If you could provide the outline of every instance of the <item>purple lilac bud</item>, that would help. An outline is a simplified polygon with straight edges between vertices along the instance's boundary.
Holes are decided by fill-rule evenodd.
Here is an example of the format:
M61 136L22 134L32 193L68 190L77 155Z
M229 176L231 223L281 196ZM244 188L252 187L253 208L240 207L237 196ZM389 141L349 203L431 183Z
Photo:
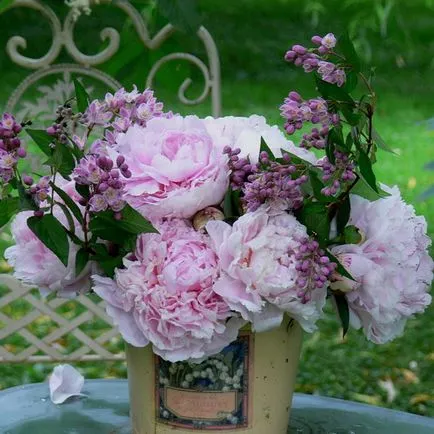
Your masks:
M296 283L298 287L297 294L298 298L300 298L302 303L306 303L310 301L312 297L312 292L318 288L323 288L326 284L336 267L336 264L331 262L322 249L319 248L319 243L307 237L301 240L299 248L295 256L297 260L295 267L299 274Z
M22 178L25 185L32 186L34 181L32 177L27 175L24 175L23 178Z
M335 157L335 163L334 165L325 157L317 163L323 172L322 181L330 183L322 189L322 193L327 196L333 196L338 192L341 186L341 183L345 183L350 182L356 179L355 168L355 164L349 159L348 155L336 150L334 153Z

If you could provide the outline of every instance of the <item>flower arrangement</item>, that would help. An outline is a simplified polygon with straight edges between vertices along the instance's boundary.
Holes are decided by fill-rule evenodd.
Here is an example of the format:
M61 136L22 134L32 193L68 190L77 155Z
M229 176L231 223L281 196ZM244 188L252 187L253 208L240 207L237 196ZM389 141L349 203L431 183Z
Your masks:
M314 76L318 97L306 100L292 90L280 108L287 136L303 131L297 146L276 126L269 126L261 116L211 118L185 117L165 111L151 90L120 90L102 100L90 101L82 84L75 79L76 98L58 108L55 121L47 129L31 129L31 121L18 121L10 114L4 114L0 123L0 176L1 182L0 225L10 221L15 244L4 253L19 280L39 288L43 294L55 293L69 297L92 290L107 302L107 311L127 342L137 347L152 346L154 352L169 362L198 362L198 367L180 363L183 373L175 377L181 386L202 375L223 388L231 382L238 385L243 372L237 367L228 378L217 354L235 340L240 329L249 323L257 333L280 326L286 314L308 332L315 330L326 301L333 303L346 334L349 327L362 328L369 341L385 343L402 334L407 319L425 309L432 299L428 292L434 275L424 217L416 216L413 207L404 202L397 187L379 185L373 170L378 148L390 150L374 128L376 101L371 72L365 72L348 36L313 36L311 49L296 44L286 53L286 60ZM23 130L27 133L46 157L47 175L23 174L26 155ZM172 366L162 366L162 379L174 374Z

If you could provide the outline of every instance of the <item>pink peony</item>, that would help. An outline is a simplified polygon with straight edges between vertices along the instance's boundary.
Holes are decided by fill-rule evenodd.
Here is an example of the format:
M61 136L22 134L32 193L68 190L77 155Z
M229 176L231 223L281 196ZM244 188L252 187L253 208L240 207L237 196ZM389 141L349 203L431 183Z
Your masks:
M309 290L309 299L303 303L300 297L300 273L297 269L297 255L303 242L307 240L306 228L291 215L283 212L272 216L265 206L254 212L245 214L236 221L232 227L223 221L212 221L207 224L206 228L214 244L220 263L222 274L215 285L215 291L222 296L232 309L240 313L244 319L252 322L256 331L261 331L280 325L285 311L298 321L307 332L315 329L315 323L320 316L326 299L325 282L321 287Z
M107 311L117 325L125 340L135 346L141 347L151 342L155 353L172 362L189 359L199 359L219 352L236 338L240 327L244 322L240 319L234 317L225 301L213 291L213 285L218 275L218 260L205 235L197 232L187 223L181 220L174 220L158 225L161 234L143 234L137 241L136 261L125 260L125 269L117 269L114 280L97 276L93 276L95 292L108 303Z
M90 288L90 282L91 264L89 263L78 277L75 272L75 262L76 256L79 246L70 242L69 258L67 267L39 240L27 226L27 219L34 214L30 211L19 212L12 223L11 230L15 245L5 250L5 257L10 265L14 267L14 276L26 284L39 288L42 294L45 295L49 292L57 292L60 297L68 297L73 296L79 293L87 292ZM55 215L66 225L65 219L60 211Z
M278 127L268 125L264 117L256 115L248 117L236 117L230 116L218 118L206 117L205 123L210 134L214 136L221 136L228 140L227 144L233 148L240 148L241 152L240 156L245 157L249 156L251 162L255 164L258 160L260 150L261 138L262 137L276 157L282 157L282 149L312 164L316 164L317 158L313 153L305 149L294 145L292 141L288 140Z
M107 150L114 161L118 153L124 155L132 175L126 182L125 191L125 198L130 205L152 220L165 217L191 218L197 211L221 202L228 186L229 170L227 164L227 156L222 153L225 142L222 137L210 135L207 131L204 122L195 116L175 116L171 119L161 118L150 119L146 127L132 126L124 133L118 135L114 149Z
M390 196L372 202L355 195L351 196L351 213L349 225L354 225L361 231L363 238L359 245L349 244L334 247L332 251L340 260L357 282L340 277L332 284L332 288L347 292L347 297L351 313L351 323L357 328L362 327L369 340L378 343L385 343L402 334L406 321L412 314L423 312L432 300L428 293L433 276L434 264L427 250L431 243L426 233L427 228L425 219L415 215L414 207L404 204L397 187L389 190Z

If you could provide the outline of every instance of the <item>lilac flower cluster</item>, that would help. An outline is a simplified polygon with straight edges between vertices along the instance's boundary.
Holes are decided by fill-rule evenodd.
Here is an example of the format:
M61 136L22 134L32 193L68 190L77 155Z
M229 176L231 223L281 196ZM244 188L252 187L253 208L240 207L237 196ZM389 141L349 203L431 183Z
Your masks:
M303 100L299 93L291 91L280 108L282 117L286 119L285 128L286 132L291 135L297 130L301 129L306 121L315 124L321 124L323 128L327 127L331 124L339 121L338 115L330 114L328 110L327 102L323 99L319 97L314 99ZM326 134L324 129L321 138L319 132L310 138L310 136L304 137L305 147L309 147L314 146L321 149L325 146L325 141L317 143L320 140L324 140L328 133L328 128Z
M4 113L0 121L0 180L6 183L10 181L14 174L14 170L17 164L19 158L26 158L26 153L25 149L21 147L21 141L18 135L22 129L22 125L16 122L15 118L10 113Z
M331 53L336 44L336 37L331 33L330 33L323 37L317 36L312 37L312 42L319 47L309 49L301 45L295 45L286 53L285 58L288 62L293 63L297 66L302 66L305 72L309 72L316 71L324 81L342 86L346 80L346 75L344 69L326 60L327 56Z
M73 117L73 112L70 104L66 103L65 105L61 105L56 109L56 113L57 117L55 122L49 127L46 130L47 133L55 138L60 141L60 143L66 144L68 140L67 133L68 128L71 121Z
M114 143L118 134L126 131L131 125L136 124L143 126L151 119L155 117L166 116L170 116L170 113L166 114L163 113L163 103L157 101L152 90L147 89L141 94L135 85L133 89L130 93L122 88L113 94L107 93L103 101L95 100L91 103L86 111L81 118L81 123L89 127L96 125L104 126L108 129L105 136L106 141L110 144Z
M243 187L247 180L247 178L252 172L255 166L250 164L249 158L239 158L239 155L242 149L238 148L233 149L229 146L226 146L223 151L223 153L228 155L229 160L228 164L231 171L230 183L233 190L239 190Z
M332 164L326 156L317 163L321 168L323 172L322 180L326 182L332 181L330 185L325 187L320 191L327 196L332 196L337 193L342 183L350 182L356 179L355 168L355 164L350 159L348 155L339 151L334 151L335 159L335 164Z
M126 203L123 199L123 193L124 183L120 177L131 178L131 173L125 161L125 157L119 155L116 160L116 168L112 159L102 155L88 155L80 160L79 165L73 170L73 177L77 184L82 185L86 185L90 187L90 197L87 199L83 198L80 202L83 206L88 204L90 210L94 212L104 211L111 208L117 214L123 209Z
M300 187L303 183L307 182L308 178L306 174L294 179L292 178L297 170L296 166L290 164L291 157L285 153L283 157L285 164L281 164L275 161L270 161L267 152L261 152L259 163L253 167L252 173L247 176L247 181L243 186L243 200L246 207L249 212L256 211L263 203L282 202L287 209L296 209L303 205L303 194Z
M297 295L301 300L304 305L312 299L311 292L317 288L323 288L331 275L335 269L337 264L331 261L325 254L323 250L319 248L318 242L308 237L301 240L299 249L295 256L297 263L295 267L299 274L296 282L298 289Z
M30 186L29 192L30 192L36 204L40 205L48 199L51 189L49 184L50 180L50 176L45 176L41 178L34 186L33 183L33 178L27 175L22 177L24 184Z

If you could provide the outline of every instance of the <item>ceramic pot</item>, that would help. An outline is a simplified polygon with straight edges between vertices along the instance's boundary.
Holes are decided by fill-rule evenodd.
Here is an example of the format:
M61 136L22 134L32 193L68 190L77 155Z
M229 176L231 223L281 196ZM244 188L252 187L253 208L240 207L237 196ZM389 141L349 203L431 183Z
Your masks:
M252 333L248 330L240 331L238 339L217 355L209 358L199 364L185 362L173 363L167 362L153 354L151 346L139 349L128 344L126 350L127 357L130 403L133 434L190 434L199 431L223 431L243 434L286 434L302 340L302 331L298 324L287 319L278 329L262 333Z

